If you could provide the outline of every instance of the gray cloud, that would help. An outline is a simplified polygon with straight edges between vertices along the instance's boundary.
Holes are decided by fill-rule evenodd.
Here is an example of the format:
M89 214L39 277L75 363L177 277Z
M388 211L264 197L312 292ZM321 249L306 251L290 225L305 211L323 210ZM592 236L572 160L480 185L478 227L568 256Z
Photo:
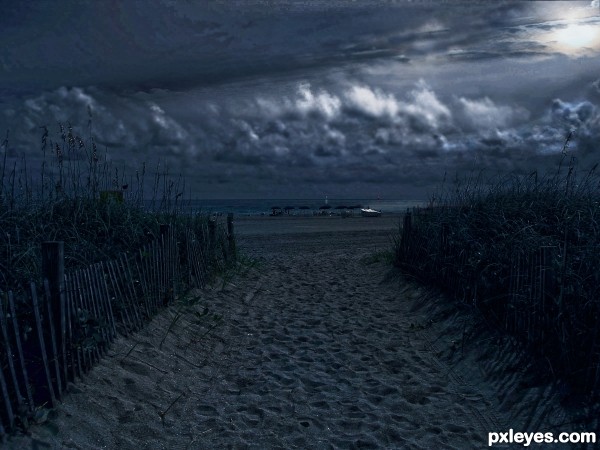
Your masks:
M551 114L553 123L557 129L572 131L575 137L575 141L571 148L576 156L588 162L592 162L597 158L598 144L600 141L600 111L597 105L595 105L588 101L576 102L567 102L559 99L555 99L552 105Z
M505 129L510 126L513 126L529 119L530 113L522 107L513 107L505 105L497 105L487 97L480 99L469 99L461 96L458 100L462 109L461 111L463 118L462 122L465 128L472 131L480 129L488 130L489 129Z
M573 129L575 137L571 150L584 159L591 157L600 129L598 107L589 101L571 102L559 99L549 102L544 113L534 116L522 105L497 103L489 97L446 96L444 101L433 87L421 79L401 95L348 78L344 83L320 87L304 82L285 83L279 93L257 93L253 90L234 98L216 95L196 106L192 120L174 116L159 100L170 96L163 91L154 98L136 94L125 96L97 88L64 88L26 99L18 107L4 111L4 119L18 130L10 139L17 154L39 152L40 126L48 124L56 129L56 122L70 122L85 137L89 107L93 116L93 133L97 143L107 147L110 159L122 162L132 170L160 158L168 162L173 170L195 180L195 186L201 193L219 186L219 192L234 191L242 186L258 195L264 190L300 188L307 192L319 185L355 186L365 185L394 186L406 184L413 187L436 184L445 171L471 170L480 167L526 171L525 167L534 163L542 167L559 155L567 132Z
M381 2L373 0L317 2L277 1L266 8L262 1L249 0L212 3L194 3L157 0L149 8L146 2L132 1L117 3L64 0L59 8L48 2L12 3L4 6L0 34L4 42L11 42L0 55L0 82L14 90L93 85L131 87L147 90L154 88L184 89L203 83L221 83L226 80L286 72L387 58L408 62L414 57L445 52L456 45L474 50L490 41L497 47L503 39L489 39L530 7L520 2L457 2L450 8L441 8L431 2ZM509 48L496 51L500 57Z
M10 131L11 159L23 154L40 159L40 126L71 122L80 136L87 137L88 110L92 111L94 142L113 160L134 170L145 161L165 160L174 172L186 174L201 195L311 195L326 190L366 195L387 189L391 192L412 192L423 197L446 173L483 168L528 172L554 163L569 130L575 133L570 150L584 161L592 161L598 140L599 63L594 54L568 55L549 40L536 39L566 25L561 19L561 4L542 8L534 2L407 2L313 2L277 1L268 8L258 1L202 3L164 1L148 3L66 2L61 9L44 2L11 3L0 20L0 34L9 44L0 53L0 123ZM579 14L590 13L588 1L575 5Z
M32 141L38 141L39 127L46 126L54 126L59 123L71 123L80 128L80 133L84 136L88 135L87 124L91 116L94 136L97 144L111 148L126 148L133 153L151 154L159 149L163 152L178 154L184 148L193 153L194 147L189 132L169 116L156 103L116 95L110 92L94 88L63 88L25 99L19 106L4 110L4 117L9 127L18 130L14 144L20 146L27 152Z

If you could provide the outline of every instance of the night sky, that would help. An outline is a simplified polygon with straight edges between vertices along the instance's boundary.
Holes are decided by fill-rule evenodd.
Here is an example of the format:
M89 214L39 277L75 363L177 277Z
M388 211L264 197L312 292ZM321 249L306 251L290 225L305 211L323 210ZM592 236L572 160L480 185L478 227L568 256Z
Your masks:
M55 138L59 122L70 122L83 137L87 136L88 110L92 111L93 135L99 147L110 159L134 171L144 162L166 161L172 173L185 175L198 198L366 198L370 197L424 199L447 177L483 170L488 174L515 172L524 174L557 166L567 133L574 133L568 150L583 170L600 161L600 8L597 0L572 2L255 0L191 1L182 0L14 1L0 1L0 124L2 133L9 129L9 160L25 155L34 167L40 159L41 126L47 125Z

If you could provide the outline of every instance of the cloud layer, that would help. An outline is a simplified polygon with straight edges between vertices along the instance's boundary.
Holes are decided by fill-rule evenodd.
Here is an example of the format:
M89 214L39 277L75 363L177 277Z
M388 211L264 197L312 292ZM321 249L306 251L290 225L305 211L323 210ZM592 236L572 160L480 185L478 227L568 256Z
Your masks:
M165 160L173 171L185 174L199 193L214 196L321 196L324 191L352 196L389 192L388 196L425 196L446 174L480 169L527 172L555 164L568 132L574 136L569 149L584 163L593 163L599 135L600 65L597 47L570 49L556 38L578 20L597 26L596 2L455 2L305 1L279 0L266 7L260 0L234 0L227 2L175 2L171 1L83 2L65 0L59 9L47 2L11 2L0 17L0 35L7 44L0 54L0 124L10 131L9 158L24 155L39 161L41 126L57 131L59 123L71 123L83 139L92 135L99 148L115 161L133 170L145 161Z
M598 107L590 101L571 101L555 98L542 113L533 114L522 105L497 102L488 97L442 96L422 78L401 95L361 82L348 80L326 88L303 82L285 82L275 94L248 88L243 95L206 97L198 104L192 94L188 108L194 112L185 117L161 104L160 97L170 97L163 92L153 97L137 94L125 96L97 88L62 88L25 100L17 107L4 111L4 120L20 131L10 136L13 154L39 155L40 125L57 129L56 123L72 123L82 136L86 136L88 116L91 110L93 136L100 148L106 148L110 158L134 169L145 161L166 160L171 169L197 181L197 188L205 192L215 185L230 185L232 191L246 185L259 194L264 191L287 189L294 186L307 192L324 181L342 191L358 186L373 184L372 190L381 190L381 186L434 186L445 172L462 171L488 167L526 171L530 165L554 161L560 153L567 132L575 132L571 150L584 160L592 158L600 135L600 116Z

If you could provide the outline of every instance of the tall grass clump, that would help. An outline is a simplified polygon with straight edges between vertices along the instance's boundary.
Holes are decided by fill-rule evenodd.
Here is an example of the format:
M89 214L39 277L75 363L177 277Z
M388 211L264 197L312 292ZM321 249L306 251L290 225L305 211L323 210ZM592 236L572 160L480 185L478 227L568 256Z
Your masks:
M503 328L534 355L545 373L554 378L566 381L572 390L589 399L599 400L600 392L600 178L595 166L586 172L579 172L572 158L568 165L561 164L556 172L540 176L536 171L527 176L511 175L492 179L476 176L456 182L452 188L445 189L425 208L406 215L404 229L395 249L395 264L427 283L436 285L462 300L477 306L488 319Z
M194 287L202 287L220 275L225 279L232 269L238 267L231 226L226 230L209 217L191 210L191 199L184 201L185 184L181 177L173 179L159 163L151 174L143 164L140 171L127 175L125 168L111 163L107 154L101 155L90 131L86 140L74 133L71 125L61 125L58 140L52 142L47 128L43 126L40 157L30 152L28 158L16 157L7 135L0 150L0 337L0 443L7 430L14 431L16 426L27 427L48 402L53 406L67 386L67 380L73 380L85 373L102 357L118 332L124 335L140 329L165 306L183 298ZM63 241L65 278L61 280L42 280L42 242ZM215 327L221 321L217 315L212 315Z
M75 269L111 259L122 253L136 252L145 244L158 237L161 224L185 225L195 230L202 247L206 248L208 216L191 213L189 195L184 201L185 181L180 177L171 177L167 168L158 164L151 170L145 163L134 173L126 173L126 169L111 162L107 152L101 152L92 136L91 123L87 138L77 135L69 124L60 124L57 139L52 141L48 127L41 127L41 146L38 157L16 157L11 149L8 133L1 147L0 164L0 291L27 289L29 281L41 282L41 242L46 241L65 241L65 270ZM226 240L220 233L219 239Z

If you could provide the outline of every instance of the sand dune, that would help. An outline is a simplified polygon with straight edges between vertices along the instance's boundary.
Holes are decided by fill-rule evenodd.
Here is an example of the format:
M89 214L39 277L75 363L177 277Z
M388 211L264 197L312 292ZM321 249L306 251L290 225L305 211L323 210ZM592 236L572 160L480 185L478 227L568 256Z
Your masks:
M264 223L273 228L277 222L256 220L240 225L240 248L259 263L231 280L196 294L198 303L185 310L175 306L157 316L145 330L128 339L120 339L112 348L109 356L82 381L73 387L65 402L42 424L32 427L30 436L11 438L7 448L71 448L167 449L266 448L358 448L463 449L487 447L488 431L566 431L568 418L560 406L553 387L537 383L522 368L525 362L470 309L454 304L390 271L382 252L389 249L389 230L397 226L392 221L375 223L349 219L345 229L326 229L289 233L291 221L277 233L261 233Z

